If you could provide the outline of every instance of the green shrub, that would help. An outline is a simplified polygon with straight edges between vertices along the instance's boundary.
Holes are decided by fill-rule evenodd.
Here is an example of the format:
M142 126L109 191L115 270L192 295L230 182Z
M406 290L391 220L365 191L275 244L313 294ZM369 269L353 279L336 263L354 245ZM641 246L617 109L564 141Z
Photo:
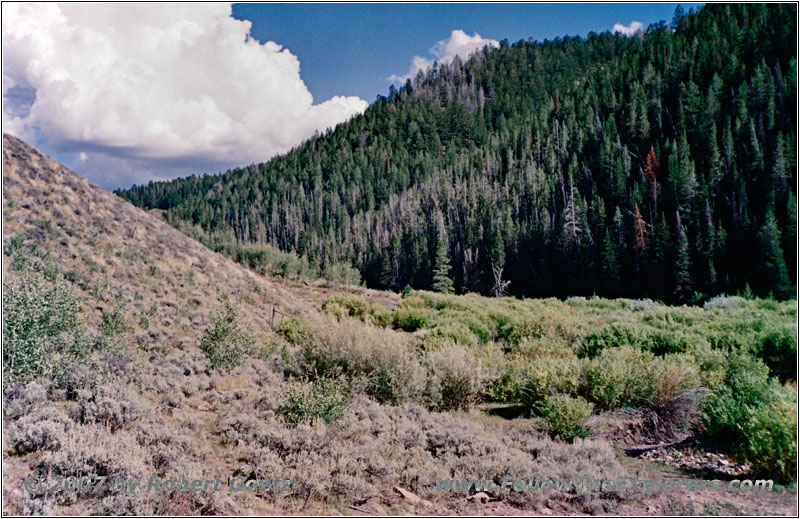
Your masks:
M361 317L365 315L367 311L367 304L359 297L352 295L337 295L326 300L322 307L323 312L331 314L330 307L337 307L344 308L349 316L357 317Z
M705 338L699 335L690 333L680 330L658 330L647 334L640 347L649 351L656 355L663 355L669 353L677 353L688 352L698 347L707 342Z
M211 367L229 370L241 363L244 356L252 351L254 341L251 333L238 322L238 308L229 301L224 301L222 307L215 311L211 318L212 323L201 339L200 348L204 352Z
M454 344L458 344L467 347L473 347L478 345L478 339L467 326L461 323L448 323L434 328L429 335L424 338L422 344L424 350L434 350L445 345Z
M542 413L548 397L558 393L570 394L574 395L578 390L581 377L581 364L578 358L541 357L537 359L528 366L519 390L521 403L530 412L537 414Z
M456 409L468 409L478 401L487 382L486 373L478 359L472 353L461 346L452 344L426 353L424 361L428 372L426 396L432 408L441 410Z
M628 405L640 406L643 399L650 399L653 395L653 378L650 372L654 366L652 353L637 350L629 346L604 349L599 355L588 362L585 372L585 386L583 392L589 400L593 402L602 409L606 410Z
M124 333L127 327L123 308L121 303L117 302L112 309L104 310L103 309L101 323L101 331L105 337L113 339Z
M340 321L336 327L329 320L311 321L308 329L296 343L300 346L293 356L289 364L294 374L307 378L342 378L358 389L380 401L396 404L417 399L422 391L422 368L408 337L393 331L352 320Z
M289 343L297 345L301 343L306 337L308 333L308 326L305 321L297 317L293 317L281 320L275 328L275 332L286 339Z
M604 327L597 331L590 334L583 338L581 345L581 351L582 355L592 358L598 355L604 350L621 346L634 346L638 347L641 340L641 334L638 327L619 323L615 323Z
M416 291L412 294L410 293L404 297L401 303L400 308L425 308L429 307L429 300L423 296L425 292L418 292Z
M380 402L398 404L417 400L421 391L423 371L419 359L412 348L405 344L372 343L365 349L360 351L358 355L350 360L351 371L359 373L365 383L364 388L365 392ZM360 365L360 369L352 369L356 365Z
M370 321L373 324L384 327L388 327L392 326L394 317L392 312L379 304L370 304L369 311Z
M785 324L772 326L763 333L757 350L752 352L763 359L770 369L772 374L778 376L783 380L791 379L797 380L797 328L795 323L787 323Z
M574 358L575 355L571 346L567 343L565 339L558 337L542 337L536 338L524 337L515 348L511 348L513 352L518 353L528 359L533 360L546 357Z
M549 395L545 401L542 413L548 428L548 432L552 437L556 437L566 441L569 441L577 437L585 437L587 434L584 428L584 424L593 411L593 405L581 397L573 397L563 394Z
M75 338L80 332L77 321L78 311L78 298L61 282L51 281L39 273L27 273L14 278L5 283L3 289L3 372L9 379L22 381L38 377L50 371L55 367L57 354L62 350L63 343L82 343Z
M335 317L338 321L349 316L349 312L348 309L337 302L327 302L323 307L323 313Z
M782 386L774 379L769 379L769 368L761 361L742 351L732 353L728 362L725 381L702 406L705 413L704 424L710 438L734 452L741 460L749 463L754 471L776 475L785 480L792 478L796 467L796 426L797 422L796 405L796 393Z
M394 311L394 326L410 333L428 326L431 313L429 310L423 308L409 307L401 307ZM409 296L408 299L415 296Z
M329 424L335 424L340 422L351 405L351 399L344 386L332 379L324 378L315 380L289 384L282 394L282 402L278 408L278 412L288 424L295 426L301 423L308 423L312 425L319 420Z
M508 341L513 345L519 344L523 338L527 338L534 339L542 337L547 333L547 324L545 320L541 318L530 318L515 324L509 333L508 331Z
M507 403L516 402L519 398L519 386L512 373L505 371L489 383L487 390L488 396L491 401Z
M769 401L763 405L749 410L747 421L743 426L747 436L747 442L742 448L742 457L750 466L753 471L768 477L776 476L785 482L795 478L797 465L797 405L796 392L773 384Z
M350 286L351 285L361 285L362 281L361 274L357 269L346 263L333 263L326 266L322 274L323 278L333 283Z

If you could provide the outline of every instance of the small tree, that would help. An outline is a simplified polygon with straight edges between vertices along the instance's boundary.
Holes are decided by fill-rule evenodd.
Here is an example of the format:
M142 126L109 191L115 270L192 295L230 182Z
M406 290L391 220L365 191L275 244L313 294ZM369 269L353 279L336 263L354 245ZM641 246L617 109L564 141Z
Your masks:
M238 318L238 308L230 300L225 300L222 305L211 317L212 325L205 333L201 341L200 348L205 354L211 367L229 370L241 363L243 357L251 351L254 341L251 332L240 324Z
M451 268L449 255L447 249L447 244L445 240L440 240L438 244L434 271L432 289L436 292L444 293L446 294L453 293L453 281L450 279L449 274Z
M764 293L771 290L779 297L789 297L793 292L780 242L781 235L773 212L770 207L765 222L758 235L760 243L763 260L760 268Z

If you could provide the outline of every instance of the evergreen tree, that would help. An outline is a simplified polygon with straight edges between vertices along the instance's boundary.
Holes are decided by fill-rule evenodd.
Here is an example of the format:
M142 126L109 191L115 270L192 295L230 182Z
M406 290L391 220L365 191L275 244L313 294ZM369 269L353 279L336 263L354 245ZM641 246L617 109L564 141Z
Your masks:
M676 302L681 303L687 303L693 294L691 276L691 264L688 240L685 227L681 224L680 215L676 212L676 252L674 272L674 279L673 296Z
M784 298L790 296L793 292L780 243L780 233L773 210L769 208L764 225L760 228L759 238L763 260L761 264L762 275L760 288L763 296L771 289L776 297Z
M449 276L451 267L450 260L447 248L447 244L445 240L440 240L438 244L433 275L433 281L432 288L435 292L446 293L453 293L453 282Z

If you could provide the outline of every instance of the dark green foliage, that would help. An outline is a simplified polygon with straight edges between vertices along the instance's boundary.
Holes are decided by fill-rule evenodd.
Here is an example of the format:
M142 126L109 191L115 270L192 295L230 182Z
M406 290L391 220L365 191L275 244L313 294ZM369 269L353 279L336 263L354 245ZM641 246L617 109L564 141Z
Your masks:
M764 290L772 290L777 297L786 298L792 295L794 291L791 285L780 242L780 233L774 213L770 210L767 215L766 220L759 233L759 238L764 257L760 267L762 274L760 281L760 287Z
M398 328L408 332L413 332L419 329L426 327L428 323L428 318L429 312L424 309L416 308L404 308L397 309L394 313L393 325Z
M680 223L680 219L678 219L678 225L675 255L673 299L676 303L687 303L692 295L691 264L688 241L685 229Z
M790 297L796 282L796 113L796 6L789 4L708 4L696 13L676 15L674 27L656 23L634 38L605 33L540 42L525 41L483 50L468 59L438 65L387 97L381 97L363 114L269 162L232 170L220 176L202 176L135 187L118 194L142 207L164 209L167 220L176 225L196 224L208 242L224 237L222 251L260 269L275 261L255 258L239 244L278 248L319 274L335 264L353 264L369 286L395 289L405 286L449 290L448 277L459 290L488 294L494 282L492 267L502 268L512 294L534 296L598 295L657 298L670 302L691 302L696 290L708 296L742 291L748 282L758 296ZM283 276L307 268L275 269ZM440 242L447 241L448 270Z

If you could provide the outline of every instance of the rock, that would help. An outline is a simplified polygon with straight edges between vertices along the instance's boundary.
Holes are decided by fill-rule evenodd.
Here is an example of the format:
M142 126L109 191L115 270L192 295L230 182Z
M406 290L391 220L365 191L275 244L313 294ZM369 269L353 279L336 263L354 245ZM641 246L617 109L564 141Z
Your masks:
M387 515L385 508L379 504L377 500L373 498L368 500L363 504L359 508L369 513L374 515L385 516Z
M490 496L483 492L479 492L467 498L468 501L478 501L481 503L486 503L490 500Z
M401 495L405 501L414 506L422 505L427 507L433 505L429 501L421 499L415 494L398 486L394 486L393 490Z

